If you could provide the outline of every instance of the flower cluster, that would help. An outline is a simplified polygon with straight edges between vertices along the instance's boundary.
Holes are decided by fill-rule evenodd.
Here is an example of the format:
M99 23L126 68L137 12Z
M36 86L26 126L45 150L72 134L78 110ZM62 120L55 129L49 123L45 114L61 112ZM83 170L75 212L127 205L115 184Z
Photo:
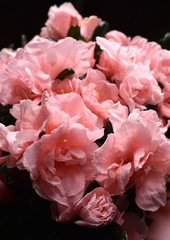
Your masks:
M34 189L39 196L49 201L51 205L51 217L58 222L73 222L81 226L96 227L103 227L115 221L126 230L130 240L149 239L168 239L169 226L160 229L167 232L164 237L158 236L156 224L160 225L159 215L163 216L164 207L170 213L166 187L170 171L170 141L167 136L170 114L170 51L163 49L157 42L150 42L145 38L138 36L131 38L121 32L107 29L107 23L96 16L82 17L71 3L64 3L60 7L52 6L49 10L48 19L38 35L37 35L22 47L15 50L5 48L0 51L0 103L5 107L11 105L10 112L16 122L9 125L0 122L0 164L6 163L7 168L16 168L28 171ZM11 193L3 181L3 173L1 173L0 188L0 201L10 201ZM145 221L148 217L157 219L149 228ZM136 212L140 210L143 212L142 217ZM99 29L106 30L101 36Z

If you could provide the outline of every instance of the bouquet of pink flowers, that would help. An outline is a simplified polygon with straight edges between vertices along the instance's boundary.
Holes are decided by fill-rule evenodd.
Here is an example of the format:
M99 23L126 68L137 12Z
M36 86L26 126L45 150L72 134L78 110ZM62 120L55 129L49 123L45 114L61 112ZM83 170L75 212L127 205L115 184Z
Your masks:
M48 18L40 33L17 49L5 48L0 51L0 165L0 207L1 211L0 228L0 239L10 239L15 235L20 239L18 234L22 234L21 239L38 239L64 239L70 237L85 239L158 240L168 240L170 235L170 193L170 139L170 52L167 46L168 34L158 43L149 41L141 36L129 37L117 30L110 30L107 22L96 16L92 16L83 18L71 3L66 2L60 6L51 6L48 13Z

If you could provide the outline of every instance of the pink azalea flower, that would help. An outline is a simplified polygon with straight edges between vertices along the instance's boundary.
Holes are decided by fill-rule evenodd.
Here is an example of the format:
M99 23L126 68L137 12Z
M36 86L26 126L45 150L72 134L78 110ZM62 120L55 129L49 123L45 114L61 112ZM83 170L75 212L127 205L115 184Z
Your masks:
M30 145L34 142L39 140L43 134L48 134L55 129L59 128L65 121L72 120L70 121L83 124L87 129L87 133L89 138L93 141L103 136L103 127L102 122L98 121L98 117L89 111L85 105L82 99L79 94L73 93L65 94L54 97L49 97L47 92L43 92L42 98L41 105L39 105L35 102L30 100L24 100L20 101L20 104L15 104L11 110L11 114L16 118L15 128L11 130L2 125L1 129L2 147L0 147L11 154L8 157L8 166L13 166L17 165L18 167L23 168L22 163L22 157L25 150Z
M74 7L71 3L64 3L58 7L55 5L51 7L50 8L48 14L48 19L45 24L45 25L46 26L41 29L40 36L45 38L49 37L53 39L58 40L67 37L68 33L69 30L71 26L76 25L81 28L80 29L80 33L81 35L87 42L91 40L93 34L96 28L102 20L96 16L92 16L83 18L82 17Z
M141 65L133 64L135 65L129 65L128 69L122 82L120 85L119 93L121 97L124 101L129 107L130 111L134 110L135 106L136 107L140 109L145 109L145 105L149 104L154 105L158 104L162 99L162 95L161 90L157 82L151 74L150 72L145 66Z
M24 153L23 160L23 164L28 171L30 172L30 176L33 182L33 186L36 192L42 197L55 202L68 206L73 205L78 202L83 195L86 187L86 184L94 179L95 170L91 163L93 156L93 152L97 149L97 145L89 140L86 132L86 128L81 124L68 122L64 122L59 128L53 130L50 134L46 134L42 136L40 140L34 143L28 147Z
M83 18L82 22L81 20L80 31L81 35L85 38L86 41L90 41L96 28L101 22L102 21L101 18L96 17L98 16L91 16L89 17Z
M86 79L83 80L83 83L81 87L81 95L87 107L94 113L98 116L103 118L104 119L110 117L109 110L109 109L113 107L114 103L116 103L118 99L118 90L115 84L110 83L106 81L105 77L98 71L90 69L88 72Z
M50 118L50 114L49 110L47 106L47 101L49 96L47 92L46 91L42 94L41 105L39 105L34 101L28 100L30 99L25 100L21 100L19 104L14 104L12 108L11 107L10 112L12 115L16 120L15 124L16 128L17 131L28 130L35 130L39 133L41 132Z
M23 153L28 146L34 141L35 130L30 130L16 131L15 126L10 127L6 127L2 124L0 124L0 129L1 133L0 138L1 142L0 146L0 150L2 150L9 153L9 155L2 157L0 157L0 163L5 162L7 163L7 167L13 167L17 165L21 167L22 169L22 163L21 166L19 160L21 160Z
M139 36L135 36L137 37L132 38L131 42L131 46L132 46L137 49L135 59L136 63L141 63L146 66L148 66L151 72L156 79L156 74L159 70L160 66L160 62L162 51L162 49L160 45L155 42L147 42L147 40L146 39Z
M159 60L159 67L157 72L155 73L157 81L159 81L164 87L168 87L168 86L170 82L170 52L168 50L164 49L162 49L161 52Z
M93 190L82 197L78 203L73 206L69 206L63 205L60 204L55 202L51 203L51 210L52 218L56 221L63 222L67 223L73 221L77 224L81 226L96 227L102 227L108 224L113 221L114 221L121 225L125 221L122 217L123 214L119 212L108 192L101 187L98 187ZM78 220L74 221L76 220L74 219L80 219Z
M74 77L71 79L69 79L68 77L63 80L57 79L53 82L52 88L52 91L57 94L61 94L73 92L80 93L80 87L82 83L79 78Z
M109 113L110 115L109 119L112 124L113 130L114 131L120 127L124 121L126 121L128 117L128 107L124 105L121 104L119 100L118 102L113 105L112 108L109 109Z
M160 45L154 42L147 42L147 39L143 38L139 36L136 36L130 40L122 32L112 31L106 34L106 38L97 37L97 43L103 51L101 53L98 65L97 64L98 69L105 73L108 78L115 81L119 85L123 79L129 64L136 64L141 63L145 66L150 70L152 75L157 79L157 75L160 70L160 63L162 52Z
M11 126L6 127L2 124L0 125L1 137L0 135L1 141L1 147L4 151L9 152L10 155L6 156L5 159L7 162L8 167L13 167L17 165L19 168L23 168L22 163L22 157L25 150L28 146L39 139L39 135L44 128L48 120L49 122L49 115L50 115L45 102L46 100L44 94L42 100L41 106L39 106L34 102L30 100L22 100L19 104L15 104L10 111L12 115L16 118L15 126L11 125Z
M16 52L11 49L5 48L3 48L0 52L0 71L4 70L6 66L8 63L9 62L15 57Z
M65 2L59 6L55 5L50 7L45 25L36 36L15 51L5 48L0 51L0 106L0 114L7 110L4 106L12 105L9 112L16 120L14 125L6 126L0 122L0 203L8 203L13 200L14 194L7 188L5 167L10 168L16 167L22 170L26 170L30 177L34 189L37 194L50 202L52 220L65 223L72 222L78 225L95 228L103 227L112 222L120 224L127 233L130 240L169 240L170 202L166 184L170 182L170 141L169 137L170 117L170 51L163 49L158 43L149 41L145 37L137 36L131 38L116 30L111 30L103 37L97 36L95 42L93 38L94 32L103 19L93 15L83 18L70 2ZM73 26L78 30L77 37L71 37L69 30ZM96 180L98 186L89 193L89 188ZM146 226L147 217L153 220L150 226ZM153 110L147 110L151 105L153 105ZM131 190L135 198L131 200ZM143 211L143 216L137 215Z
M164 137L155 121L140 117L136 119L129 119L123 123L115 132L114 134L109 134L104 144L100 148L95 151L95 157L93 163L98 172L96 179L111 195L121 194L131 187L136 185L136 203L141 209L154 211L165 204L166 196L165 179L169 171L169 147L170 141Z
M96 61L94 57L95 49L95 42L89 41L91 42L87 42L86 45L87 49L88 49L90 54L89 55L88 59L90 64L90 68L93 68L95 64ZM82 75L83 76L86 74Z
M8 126L3 125L5 124L0 123L0 149L7 152L8 150L7 142L6 138L7 134L11 131L15 131L15 126L12 125ZM0 152L1 154L1 150Z
M130 63L130 59L129 59L127 51L125 47L122 47L120 43L116 42L111 39L107 40L107 39L101 37L97 37L96 40L97 44L100 46L101 50L103 50L101 54L100 55L99 61L97 65L98 69L102 71L106 76L106 77L110 79L113 76L122 73L126 72L127 65Z
M62 39L57 42L47 40L38 36L36 36L25 46L25 50L28 55L29 59L34 62L37 66L39 68L45 73L49 75L53 82L57 77L64 69L68 68L72 68L78 77L84 75L90 66L91 56L91 50L89 50L89 45L81 41L77 41L70 37Z
M140 48L144 48L148 41L147 39L138 35L136 36L134 36L131 40L131 45L136 46Z
M115 42L119 43L123 46L128 46L130 43L130 38L129 38L122 32L115 30L111 30L113 31L109 31L105 36L105 38L109 40L110 39L114 40Z
M121 215L112 201L112 200L108 192L101 187L96 188L87 194L77 203L75 208L78 213L78 215L80 218L80 220L77 220L75 223L82 226L95 227L99 227L104 226L108 224L113 221L115 221L119 223L122 223Z
M7 65L4 71L0 71L0 76L1 80L0 85L0 100L3 105L9 104L13 104L18 102L26 97L32 100L36 99L40 100L42 94L46 89L52 96L51 87L52 89L52 84L60 73L67 68L72 68L77 76L78 77L84 75L92 63L92 49L89 50L89 46L81 41L77 41L72 38L68 38L55 42L35 36L29 43L25 45L24 49L18 49L16 55Z
M82 21L82 17L77 11L71 3L67 2L62 4L58 7L55 5L50 7L48 14L48 19L45 24L46 26L41 29L41 33L39 34L43 37L50 37L57 40L66 37L69 29L72 25L76 25L80 26L80 22Z
M51 87L51 81L48 75L44 73L32 62L25 56L25 52L24 49L19 49L16 54L15 58L11 61L9 63L6 67L5 70L0 72L0 79L1 77L0 86L0 100L3 105L11 104L12 105L19 102L21 100L27 98L32 99L41 98L41 95L46 88L50 91Z
M64 94L56 95L54 99L54 97L50 97L48 100L48 107L50 111L51 117L50 115L50 120L46 125L46 130L44 130L48 133L61 124L64 120L68 120L70 118L72 122L76 122L81 124L87 128L87 133L90 139L94 141L98 138L102 137L103 133L103 124L102 119L100 119L87 108L82 99L80 95L75 93L67 93L69 94Z
M109 31L105 36L105 38L109 40L110 39L114 40L115 42L119 43L123 46L130 46L128 45L135 46L140 48L144 48L148 41L146 38L139 36L138 35L133 37L134 38L128 37L122 32L115 30L111 30L113 31Z
M128 117L129 119L133 118L136 119L141 118L145 118L149 120L150 121L154 121L160 129L161 133L165 134L168 129L169 125L169 123L165 124L165 123L162 118L159 117L156 111L151 109L149 110L142 111L137 108L136 108L131 112L133 113L130 113Z

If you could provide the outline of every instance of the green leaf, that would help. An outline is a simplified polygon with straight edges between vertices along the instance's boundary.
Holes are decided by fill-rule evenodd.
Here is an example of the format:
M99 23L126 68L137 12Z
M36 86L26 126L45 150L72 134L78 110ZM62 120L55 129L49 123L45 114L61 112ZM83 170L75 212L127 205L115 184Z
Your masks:
M166 185L166 191L169 192L170 192L170 182L167 182Z
M166 137L170 139L170 127L168 127L168 129L165 134ZM166 187L167 185L167 191L170 192L170 183L167 183Z
M108 22L104 21L102 21L96 28L94 32L92 37L92 41L95 41L97 36L104 37L105 35L109 30L110 29L109 26Z
M27 43L27 38L25 34L22 34L21 37L21 46L24 47Z
M102 51L99 45L96 43L95 48L95 54L97 52L101 52Z
M164 87L164 85L160 82L158 80L158 84L161 89L165 88Z
M157 110L157 105L153 105L149 104L147 105L146 106L146 110L150 110L151 109L155 111Z
M104 231L107 236L108 236L107 239L110 240L128 240L128 237L126 231L117 223L116 222L112 222L109 226L108 224L108 227L105 227Z
M10 49L15 50L15 46L14 43L10 43L8 47Z
M106 119L106 123L105 132L107 136L109 133L113 133L113 129L112 124L109 119Z
M56 78L57 79L64 80L65 77L75 73L73 69L71 68L66 68L68 69L64 69Z
M68 31L68 32L67 36L70 37L74 38L74 39L78 40L87 41L81 36L80 31L80 27L76 25L72 25Z
M95 143L100 147L103 145L107 138L108 134L113 133L113 130L112 125L109 119L107 119L106 122L106 126L104 130L104 134L101 138L96 140Z
M170 50L170 32L167 32L162 39L161 38L158 42L161 46L164 50L165 49Z
M154 220L148 217L145 217L145 223L146 223L148 227L152 224Z
M79 77L80 80L83 80L87 77L84 76Z
M80 236L81 234L81 240L103 240L128 240L128 237L126 232L120 225L115 222L113 222L109 224L109 225L98 228L94 228L78 226L73 226L76 224L68 224L68 226L67 227L70 239L72 239L70 238L75 236L73 235ZM63 239L67 239L69 238L64 238L65 230L65 228L63 234L62 233ZM78 239L80 238L76 238L76 240Z

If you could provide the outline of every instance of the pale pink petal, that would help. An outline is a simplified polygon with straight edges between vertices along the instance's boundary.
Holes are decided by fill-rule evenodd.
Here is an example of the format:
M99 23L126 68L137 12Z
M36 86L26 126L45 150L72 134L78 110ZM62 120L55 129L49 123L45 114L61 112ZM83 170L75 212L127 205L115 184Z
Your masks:
M92 39L91 38L96 28L99 24L101 21L101 19L96 16L92 16L84 18L81 22L80 32L83 37L88 41Z
M80 26L80 22L82 21L82 17L74 7L71 2L65 2L58 7L55 5L50 7L48 14L48 18L45 24L46 26L41 29L40 35L43 37L49 37L53 38L57 40L66 37L69 29L72 25L76 25Z
M137 183L136 190L136 199L135 199L137 204L141 209L149 211L155 211L160 207L165 205L166 201L166 192L165 181L164 177L161 176L156 173L153 172L149 174L142 178L141 182Z
M127 53L125 54L120 55L121 44L110 40L104 39L106 38L96 37L97 43L103 51L100 56L99 62L97 65L97 67L106 69L107 72L108 70L108 77L110 77L121 72L125 72L127 67L127 64L129 61Z
M93 153L96 149L97 145L91 141L88 137L87 132L88 131L83 125L76 123L64 121L62 125L55 129L49 134L44 134L39 141L36 142L29 146L24 153L22 162L24 167L30 172L30 176L33 181L33 186L35 190L40 196L49 200L54 201L67 206L73 205L80 200L84 193L86 185L86 181L93 181L94 179L95 170L91 162L93 158Z
M109 40L109 39L113 39L115 41L119 43L121 43L122 46L128 46L130 43L130 39L122 32L115 30L113 30L109 32L105 35L105 38Z
M127 106L123 105L118 101L118 102L114 104L112 108L109 110L110 114L110 118L109 119L112 124L113 128L114 131L120 127L123 122L127 120L128 116L128 110Z
M113 221L116 216L118 211L111 199L109 193L102 188L98 187L84 196L77 204L75 208L78 213L80 220L76 221L75 223L81 226L86 226L93 227L104 226L108 224L112 221Z

